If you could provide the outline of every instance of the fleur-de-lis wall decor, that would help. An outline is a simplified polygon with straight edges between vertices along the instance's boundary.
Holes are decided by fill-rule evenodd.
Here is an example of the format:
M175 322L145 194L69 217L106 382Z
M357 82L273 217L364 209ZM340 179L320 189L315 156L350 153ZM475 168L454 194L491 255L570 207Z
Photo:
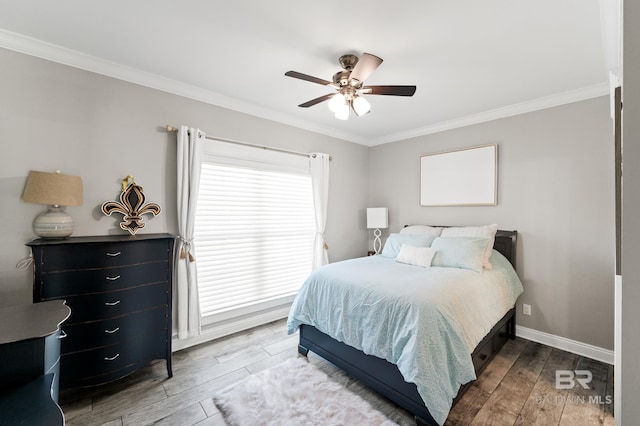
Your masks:
M102 204L101 209L104 214L109 216L114 212L123 214L123 221L119 224L121 229L128 231L130 234L135 235L138 230L143 228L147 225L143 221L142 214L150 213L156 216L161 212L160 205L153 203L149 203L145 204L145 196L143 192L143 188L135 183L133 176L129 175L122 180L122 191L118 201L109 201Z

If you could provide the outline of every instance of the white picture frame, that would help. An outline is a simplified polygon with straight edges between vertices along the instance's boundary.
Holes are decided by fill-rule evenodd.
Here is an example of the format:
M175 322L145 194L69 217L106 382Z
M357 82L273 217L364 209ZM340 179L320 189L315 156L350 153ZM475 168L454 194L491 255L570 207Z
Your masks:
M445 152L420 155L420 206L478 206L497 205L497 144L461 149Z

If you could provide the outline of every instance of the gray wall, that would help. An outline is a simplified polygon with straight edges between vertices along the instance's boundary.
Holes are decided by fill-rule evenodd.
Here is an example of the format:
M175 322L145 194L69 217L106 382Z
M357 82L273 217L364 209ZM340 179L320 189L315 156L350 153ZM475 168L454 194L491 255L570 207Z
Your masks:
M616 425L631 425L638 424L640 417L640 405L637 398L640 393L640 371L638 367L638 356L640 352L640 335L639 331L640 317L640 254L640 190L638 186L640 179L640 28L640 2L624 1L624 38L623 129L623 216L622 295L621 365L616 365L616 369L620 369L621 407L615 406L620 415L616 418Z
M363 255L368 243L364 211L367 206L389 206L392 233L406 223L455 224L459 225L497 223L504 229L516 229L520 232L518 269L527 290L520 301L533 305L532 317L517 316L520 325L609 349L613 348L613 159L611 125L606 97L390 144L369 148L28 56L0 49L0 144L0 200L3 206L0 223L4 243L0 247L0 306L31 301L30 270L16 270L16 263L29 254L24 244L34 237L30 222L44 207L20 202L20 196L29 170L58 170L83 177L85 205L67 209L77 221L76 235L92 235L116 232L115 220L98 213L100 203L118 196L120 179L131 173L144 188L149 201L157 202L165 209L159 217L148 219L145 232L175 232L175 137L161 129L164 124L197 126L215 136L303 151L323 151L333 155L327 233L331 262ZM499 206L492 207L427 208L418 206L419 154L498 142L499 146Z
M59 169L64 173L82 176L84 187L84 205L67 209L76 221L75 236L121 233L116 227L116 218L107 217L98 211L101 204L118 196L120 180L130 173L143 186L148 201L160 204L164 211L156 218L147 217L144 232L176 232L175 135L166 133L161 127L167 124L177 126L184 124L197 127L215 136L305 152L321 151L332 154L330 192L326 235L331 262L362 255L368 243L363 214L367 204L368 147L332 138L99 75L6 50L0 49L0 140L2 148L0 159L0 233L2 237L0 248L0 306L31 302L31 270L17 270L15 265L29 253L24 244L34 237L31 226L32 220L45 206L23 203L20 199L29 170L52 171Z
M390 232L396 232L405 224L466 225L498 224L501 229L514 229L519 232L517 260L517 268L526 291L519 300L517 321L518 325L613 350L614 312L614 189L613 138L608 96L389 144L373 147L370 153L370 205L389 207ZM469 207L419 207L419 155L494 143L498 144L498 205ZM522 302L532 305L532 316L522 316Z

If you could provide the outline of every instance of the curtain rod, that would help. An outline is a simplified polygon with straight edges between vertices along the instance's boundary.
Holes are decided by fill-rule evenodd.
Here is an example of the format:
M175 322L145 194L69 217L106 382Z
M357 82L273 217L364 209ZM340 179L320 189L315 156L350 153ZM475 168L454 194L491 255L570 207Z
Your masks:
M230 139L215 137L211 137L205 134L205 139L241 145L254 147L266 150L270 150L308 157L311 156L315 158L316 154L311 154L290 150L278 148L259 145ZM178 128L170 125L166 125L165 128L167 132L174 133L178 133ZM329 159L331 162L332 158L330 155Z

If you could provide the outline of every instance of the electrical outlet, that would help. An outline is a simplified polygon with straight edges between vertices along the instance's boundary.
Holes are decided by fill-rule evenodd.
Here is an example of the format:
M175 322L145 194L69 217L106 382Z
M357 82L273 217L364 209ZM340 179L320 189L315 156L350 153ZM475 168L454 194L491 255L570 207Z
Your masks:
M531 305L527 304L523 304L523 314L526 315L531 315Z

